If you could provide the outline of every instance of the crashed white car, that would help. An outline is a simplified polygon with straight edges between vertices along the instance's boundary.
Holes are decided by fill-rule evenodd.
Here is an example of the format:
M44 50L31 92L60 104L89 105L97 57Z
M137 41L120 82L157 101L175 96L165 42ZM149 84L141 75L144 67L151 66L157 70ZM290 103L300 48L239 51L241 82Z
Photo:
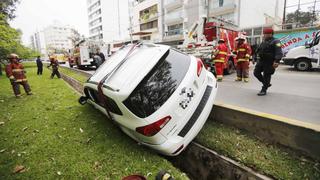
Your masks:
M178 155L192 141L202 128L212 108L217 91L217 85L216 80L212 73L206 70L201 60L185 54L173 49L169 46L152 44L131 44L122 48L102 65L88 81L84 85L84 96L78 100L82 104L88 102L105 114L114 120L125 133L140 143L166 155L173 156Z

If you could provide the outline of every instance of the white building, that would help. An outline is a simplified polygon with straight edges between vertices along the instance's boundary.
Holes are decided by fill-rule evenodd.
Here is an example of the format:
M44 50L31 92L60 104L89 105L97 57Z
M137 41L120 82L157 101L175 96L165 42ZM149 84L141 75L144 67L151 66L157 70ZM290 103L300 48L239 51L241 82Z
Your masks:
M89 39L103 40L104 42L109 44L117 41L130 40L129 31L129 16L128 3L127 1L113 0L87 0L88 13L89 31Z
M35 33L31 36L31 44L33 49L39 52L40 52L41 56L47 56L47 52L45 40L43 31L39 31Z
M72 38L74 38L78 35L77 31L69 26L65 26L56 22L54 24L47 27L42 30L37 32L33 34L31 39L32 45L34 48L42 54L42 56L46 56L51 53L62 52L66 52L70 49L72 49L74 45L73 46Z
M130 10L131 23L133 39L136 40L149 40L156 43L158 42L162 42L163 33L163 29L162 20L163 22L162 9L163 11L161 4L162 2L158 0L134 0L131 5Z

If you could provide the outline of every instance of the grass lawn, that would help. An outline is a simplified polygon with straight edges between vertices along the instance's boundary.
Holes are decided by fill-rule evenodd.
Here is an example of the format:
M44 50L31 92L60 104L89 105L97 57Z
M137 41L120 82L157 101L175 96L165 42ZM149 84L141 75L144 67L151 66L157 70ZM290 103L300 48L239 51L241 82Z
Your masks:
M126 175L135 174L140 174L148 177L148 179L154 179L157 172L163 169L167 170L172 173L176 179L188 179L186 175L171 165L171 163L157 155L149 149L138 145L116 127L112 122L108 121L104 115L89 105L82 106L77 103L78 95L69 87L65 83L62 79L49 79L50 73L48 69L44 68L44 73L41 77L36 75L36 68L27 63L26 67L28 79L34 95L30 96L23 95L22 99L16 99L13 95L9 81L5 76L0 76L0 179L96 179L120 179ZM13 173L20 170L20 173Z
M199 134L196 139L197 142L237 161L261 172L277 179L296 179L298 180L307 179L320 180L320 164L309 160L303 157L301 157L287 149L281 148L264 143L234 128L227 127L224 125L216 123L208 120L207 123Z

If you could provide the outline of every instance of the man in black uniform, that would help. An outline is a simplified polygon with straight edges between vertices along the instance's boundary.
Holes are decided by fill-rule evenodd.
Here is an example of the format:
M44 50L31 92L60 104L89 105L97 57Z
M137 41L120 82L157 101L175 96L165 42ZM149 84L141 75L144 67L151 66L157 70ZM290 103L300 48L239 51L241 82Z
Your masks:
M38 56L36 60L37 66L37 75L42 75L43 69L43 64L40 58L40 56Z
M263 84L261 91L256 95L261 96L263 96L267 94L267 90L271 85L270 83L272 74L274 74L276 68L277 68L282 57L283 56L280 42L279 40L274 38L273 35L273 29L271 28L265 28L263 31L264 36L264 40L259 46L256 51L256 59L257 63L254 70L254 74L257 79Z

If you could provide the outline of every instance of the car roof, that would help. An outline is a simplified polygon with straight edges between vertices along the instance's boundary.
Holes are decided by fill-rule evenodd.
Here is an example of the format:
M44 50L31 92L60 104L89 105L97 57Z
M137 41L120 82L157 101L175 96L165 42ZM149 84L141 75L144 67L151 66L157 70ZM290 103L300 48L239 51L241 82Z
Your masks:
M113 73L110 77L104 84L114 90L118 91L122 94L128 96L142 80L151 70L170 47L165 45L147 44L142 44L131 53L126 61L120 67L117 71ZM126 56L131 49L132 45L128 45L120 50L106 61L95 73L90 79L90 82L98 83L120 63Z

